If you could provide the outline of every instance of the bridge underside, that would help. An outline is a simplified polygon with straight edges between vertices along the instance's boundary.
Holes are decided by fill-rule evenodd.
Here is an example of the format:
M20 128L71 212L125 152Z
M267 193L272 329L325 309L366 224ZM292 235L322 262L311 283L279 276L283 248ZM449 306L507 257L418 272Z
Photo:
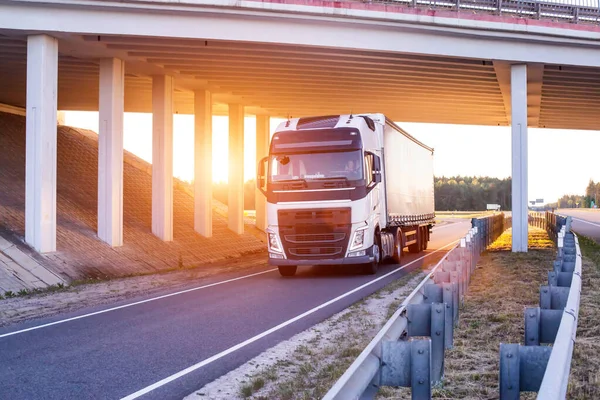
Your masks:
M428 56L414 54L230 41L169 39L115 36L93 36L60 34L58 38L58 110L99 110L99 60L103 58L117 58L125 61L125 112L152 112L152 75L169 75L174 77L174 113L194 114L194 90L205 89L213 94L213 114L227 115L228 103L244 104L246 114L259 114L279 117L373 111L382 112L397 121L486 125L510 125L510 64L486 59L474 59ZM528 125L532 127L578 129L599 129L600 70L574 66L530 64L528 74ZM23 33L4 31L0 37L0 103L26 107L27 38Z
M44 3L14 2L0 5L0 103L27 109L26 208L26 239L38 252L56 251L56 110L98 110L100 115L98 158L98 236L111 246L123 245L123 112L153 112L152 232L165 242L177 239L173 233L173 114L194 114L195 127L194 230L202 236L212 237L211 201L212 197L212 115L229 115L229 169L228 228L239 235L243 232L243 181L244 115L256 115L257 159L266 156L269 140L269 117L382 112L394 121L512 126L512 175L513 251L527 251L527 127L597 130L600 125L600 63L598 41L600 31L594 27L572 29L540 23L499 20L466 19L406 12L404 8L342 2L343 10L317 4L301 6L278 1L244 2L231 7L182 1L142 7L138 1L98 2L96 8L70 7L59 0ZM257 227L266 228L265 198L257 191Z

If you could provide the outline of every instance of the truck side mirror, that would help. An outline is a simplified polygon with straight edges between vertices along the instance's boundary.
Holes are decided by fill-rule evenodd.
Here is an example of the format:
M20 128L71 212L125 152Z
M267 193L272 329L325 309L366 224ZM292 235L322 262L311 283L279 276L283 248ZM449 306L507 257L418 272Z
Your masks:
M372 177L372 181L376 183L380 183L382 181L381 172L381 166L380 157L374 154L373 153Z
M381 166L380 157L374 154L373 155L373 161L372 170L375 172L381 172Z
M267 167L268 157L262 158L259 162L257 170L257 187L262 193L266 195L267 172Z

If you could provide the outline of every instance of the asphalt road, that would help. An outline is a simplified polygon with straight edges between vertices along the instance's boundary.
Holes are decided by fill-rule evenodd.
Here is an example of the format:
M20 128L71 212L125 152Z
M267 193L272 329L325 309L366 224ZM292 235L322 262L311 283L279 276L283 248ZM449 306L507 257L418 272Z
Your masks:
M600 209L588 210L564 209L560 209L556 212L563 215L568 215L572 217L572 228L575 232L591 238L600 244Z
M427 252L416 255L406 255L401 264L407 268L394 272L399 265L383 265L376 276L363 275L357 269L325 268L299 268L298 274L289 280L265 265L265 272L235 280L223 282L233 276L222 276L193 282L188 292L164 293L165 297L152 296L80 311L76 313L0 328L0 399L120 399L124 398L163 399L180 399L278 343L340 311L414 269L435 262L450 248L449 244L463 236L470 227L469 221L455 220L449 224L436 226Z

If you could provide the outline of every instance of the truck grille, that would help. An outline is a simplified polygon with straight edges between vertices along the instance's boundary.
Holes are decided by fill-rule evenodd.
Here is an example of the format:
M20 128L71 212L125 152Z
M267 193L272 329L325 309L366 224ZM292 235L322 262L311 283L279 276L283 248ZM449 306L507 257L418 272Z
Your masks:
M342 247L319 247L317 248L290 248L289 253L295 256L303 256L307 257L316 256L331 256L340 254L342 251Z
M285 240L292 243L315 242L329 243L336 242L340 241L344 239L346 235L345 233L332 233L330 234L311 234L289 235L285 235Z
M279 228L284 249L289 259L309 259L313 257L324 257L328 259L344 257L348 244L351 227L351 208L333 208L332 209L290 210L278 210L278 216Z

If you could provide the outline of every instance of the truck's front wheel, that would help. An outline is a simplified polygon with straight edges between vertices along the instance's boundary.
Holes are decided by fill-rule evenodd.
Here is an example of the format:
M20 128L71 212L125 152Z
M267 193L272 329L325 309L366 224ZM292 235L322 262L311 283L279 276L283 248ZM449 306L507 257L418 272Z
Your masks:
M381 260L381 252L380 239L377 234L374 239L374 244L372 248L373 257L373 261L365 265L365 269L366 273L371 274L376 274Z
M294 276L297 270L297 266L279 266L278 268L281 276L287 277L292 276Z

